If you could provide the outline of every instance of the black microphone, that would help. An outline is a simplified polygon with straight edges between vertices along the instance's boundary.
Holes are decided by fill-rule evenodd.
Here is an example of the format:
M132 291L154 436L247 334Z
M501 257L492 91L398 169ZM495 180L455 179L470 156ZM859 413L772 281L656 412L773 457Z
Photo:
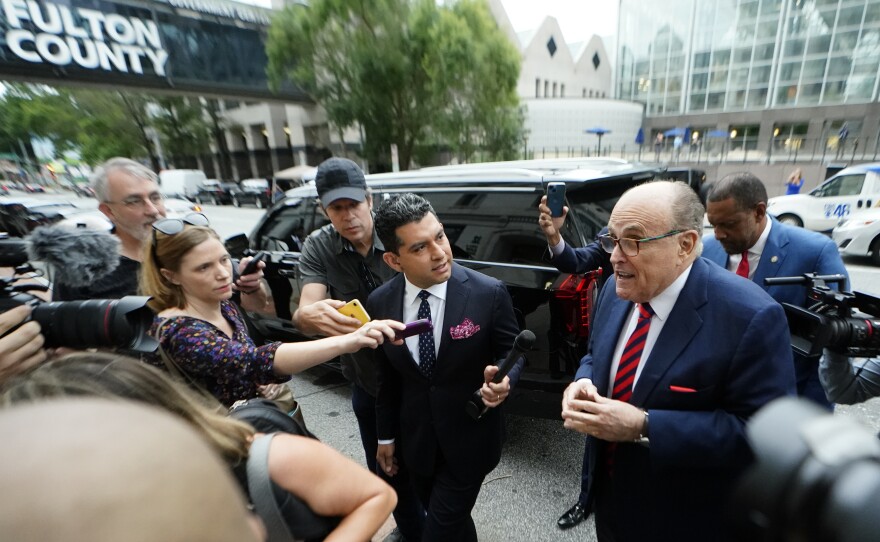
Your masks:
M116 236L108 232L84 228L73 228L55 225L38 227L26 238L28 255L33 260L44 262L52 266L55 270L54 281L73 287L81 287L86 286L114 271L119 263L119 251L120 241Z
M533 332L529 330L523 330L516 338L512 348L506 357L499 366L499 370L492 379L492 383L500 383L519 360L534 345L536 338ZM466 405L466 411L474 420L479 419L488 411L488 407L483 403L481 394L479 388L471 397Z

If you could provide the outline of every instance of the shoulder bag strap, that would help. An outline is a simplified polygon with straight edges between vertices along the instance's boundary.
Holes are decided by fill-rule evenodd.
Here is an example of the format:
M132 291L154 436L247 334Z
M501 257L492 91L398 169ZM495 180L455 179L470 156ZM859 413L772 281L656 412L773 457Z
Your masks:
M247 479L250 496L257 512L263 521L268 532L268 542L289 542L294 540L278 507L273 491L268 467L269 451L274 434L270 433L255 438L250 448L247 464Z

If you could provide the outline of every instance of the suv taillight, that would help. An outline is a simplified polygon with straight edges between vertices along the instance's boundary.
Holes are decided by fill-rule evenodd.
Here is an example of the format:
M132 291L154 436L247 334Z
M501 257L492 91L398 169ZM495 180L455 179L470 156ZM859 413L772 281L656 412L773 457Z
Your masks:
M582 275L572 274L567 276L557 285L553 287L555 297L560 307L566 332L574 335L578 338L587 338L590 331L590 320L594 302L597 292L597 286L602 273L601 268Z

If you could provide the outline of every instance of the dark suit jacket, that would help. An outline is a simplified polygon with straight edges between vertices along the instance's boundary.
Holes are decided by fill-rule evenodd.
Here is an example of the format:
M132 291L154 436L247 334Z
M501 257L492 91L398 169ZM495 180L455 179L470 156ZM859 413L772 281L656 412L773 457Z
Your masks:
M837 247L831 239L819 233L783 224L770 217L773 222L767 242L752 280L779 303L789 303L806 308L812 302L807 299L808 287L796 285L781 285L765 286L764 279L770 277L798 276L810 272L822 275L842 274L849 277L839 253ZM713 235L709 234L703 238L704 248L703 257L723 267L727 265L728 255ZM838 289L847 290L849 285L844 285Z
M569 273L583 274L601 267L603 282L608 280L613 271L610 261L610 254L603 249L597 239L584 247L574 248L566 243L562 253L555 257L548 258L551 264L562 272ZM597 236L608 234L608 228L604 227Z
M630 541L655 540L717 540L721 532L721 515L734 479L752 458L744 433L745 422L756 410L777 397L794 394L794 379L787 323L780 305L757 286L699 257L633 389L632 404L650 412L649 447L629 443L619 444L614 456L614 488L626 488L612 500L614 510L620 511L618 540ZM608 397L610 367L617 341L624 328L632 303L617 298L613 278L601 293L588 354L582 361L576 378L590 378L602 396ZM590 480L600 477L591 490L591 496L604 495L606 441L590 438L594 453L591 458ZM675 392L670 386L692 390Z
M769 236L752 280L779 303L787 303L806 308L813 303L807 296L810 288L799 285L764 285L764 279L770 277L800 276L810 272L822 275L848 274L834 242L824 235L797 227L782 224L770 217L773 221ZM805 390L805 395L822 404L829 405L818 381L818 358L808 359L795 354L795 370L800 389ZM703 257L721 266L726 268L729 256L713 235L708 235L703 238L704 246ZM848 290L848 285L832 287L842 290ZM813 384L807 384L807 380L811 380Z
M503 283L453 263L453 271L448 283L443 330L433 376L430 380L422 374L406 346L383 345L377 352L380 380L377 401L377 420L379 440L395 438L408 468L424 476L432 476L439 453L454 474L466 480L480 480L495 467L500 459L504 430L503 414L499 408L490 409L480 420L473 420L466 412L466 403L484 381L483 372L486 366L496 364L508 354L519 331L510 297ZM374 291L368 299L367 309L372 318L402 320L405 277L400 274ZM466 317L481 329L468 338L453 340L449 329L462 323ZM509 374L512 386L517 380L522 367L521 362Z

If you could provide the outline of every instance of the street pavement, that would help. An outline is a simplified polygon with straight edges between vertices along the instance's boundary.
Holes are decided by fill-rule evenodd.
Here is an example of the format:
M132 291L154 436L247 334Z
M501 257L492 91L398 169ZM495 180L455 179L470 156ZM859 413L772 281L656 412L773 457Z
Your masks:
M561 419L542 419L520 416L508 416L508 439L500 465L487 477L473 513L481 542L595 541L595 535L592 518L569 531L560 531L555 524L558 517L574 503L578 493L583 443L581 435L563 429ZM318 367L292 378L291 385L297 398L301 403L309 428L325 442L360 463L365 464L356 423L351 407L348 385L340 375L329 369ZM264 211L255 209L207 205L203 211L223 238L240 232L249 233ZM849 259L845 261L852 280L852 289L880 296L880 268L869 266L866 259ZM875 434L880 428L880 398L859 405L838 407L837 414L857 419ZM96 205L95 200L75 200L88 208ZM388 532L389 524L380 533Z

